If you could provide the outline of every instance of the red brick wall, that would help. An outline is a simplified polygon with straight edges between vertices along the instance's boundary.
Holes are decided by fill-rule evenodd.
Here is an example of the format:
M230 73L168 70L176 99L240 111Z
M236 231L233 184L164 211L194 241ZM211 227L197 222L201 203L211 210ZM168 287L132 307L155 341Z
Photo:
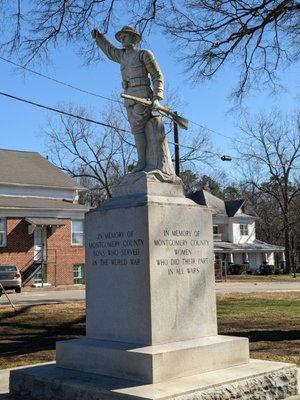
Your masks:
M85 257L84 246L72 245L71 242L71 220L64 220L65 226L59 227L52 235L49 229L47 242L48 250L47 280L47 281L54 285L56 280L56 285L66 285L73 284L73 264L81 264L85 262Z
M73 284L73 265L84 263L84 246L72 246L71 241L71 220L64 220L64 226L58 228L52 233L51 228L47 227L47 249L48 259L46 280L53 285L66 285ZM29 266L33 259L34 236L28 234L28 228L29 224L23 218L7 218L7 247L0 247L0 264L10 264L18 266L21 270Z

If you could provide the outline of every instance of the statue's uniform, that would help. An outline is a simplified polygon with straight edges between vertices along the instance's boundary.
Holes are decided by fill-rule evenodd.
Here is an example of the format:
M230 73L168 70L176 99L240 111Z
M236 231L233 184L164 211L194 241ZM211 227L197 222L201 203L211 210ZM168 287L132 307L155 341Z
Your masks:
M121 65L122 85L125 93L138 97L151 99L155 95L159 100L163 98L163 75L151 51L147 50L140 50L133 48L129 50L121 49L117 48L106 39L104 35L99 34L96 40L97 44L109 59ZM150 108L136 103L131 100L125 99L125 105L132 132L135 135L143 134L145 131L145 125L150 116L151 112ZM151 78L150 81L149 74Z

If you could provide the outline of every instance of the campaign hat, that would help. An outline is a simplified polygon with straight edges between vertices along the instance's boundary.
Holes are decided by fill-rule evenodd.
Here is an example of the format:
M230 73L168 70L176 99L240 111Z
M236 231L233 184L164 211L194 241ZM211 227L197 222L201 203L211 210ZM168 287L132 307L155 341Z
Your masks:
M121 42L120 38L122 34L126 33L127 34L131 34L134 38L135 44L139 43L141 40L141 35L137 32L135 28L131 26L124 26L122 29L115 34L115 38L120 42Z

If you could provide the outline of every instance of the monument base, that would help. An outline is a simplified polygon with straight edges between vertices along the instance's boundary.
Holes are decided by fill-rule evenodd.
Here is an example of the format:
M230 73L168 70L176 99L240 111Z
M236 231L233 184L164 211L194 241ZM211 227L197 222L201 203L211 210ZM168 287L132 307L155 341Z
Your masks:
M139 381L146 383L155 383L177 378L230 367L247 363L249 362L249 348L248 339L228 336L218 335L196 339L144 347L128 343L106 341L90 338L79 339L57 342L56 356L57 366L86 372Z
M80 372L57 367L54 363L11 371L10 379L10 393L23 399L29 398L33 400L106 400L137 399L158 400L162 399L195 400L211 400L220 399L232 400L238 398L242 400L271 400L284 399L297 394L297 370L295 365L289 364L256 360L250 360L250 363L233 367L153 384L143 384L131 381Z

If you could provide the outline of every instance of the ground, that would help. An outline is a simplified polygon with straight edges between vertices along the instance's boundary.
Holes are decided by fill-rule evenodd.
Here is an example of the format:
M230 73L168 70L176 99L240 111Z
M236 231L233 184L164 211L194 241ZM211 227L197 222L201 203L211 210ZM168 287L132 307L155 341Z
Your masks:
M299 329L300 307L300 299L299 292L277 293L222 294L217 296L219 333L249 337L250 343L251 357L279 361L294 362L300 366L300 333ZM54 360L55 356L55 342L59 340L71 339L85 334L85 306L83 301L61 304L17 306L16 314L9 306L0 307L0 342L1 348L0 369Z

